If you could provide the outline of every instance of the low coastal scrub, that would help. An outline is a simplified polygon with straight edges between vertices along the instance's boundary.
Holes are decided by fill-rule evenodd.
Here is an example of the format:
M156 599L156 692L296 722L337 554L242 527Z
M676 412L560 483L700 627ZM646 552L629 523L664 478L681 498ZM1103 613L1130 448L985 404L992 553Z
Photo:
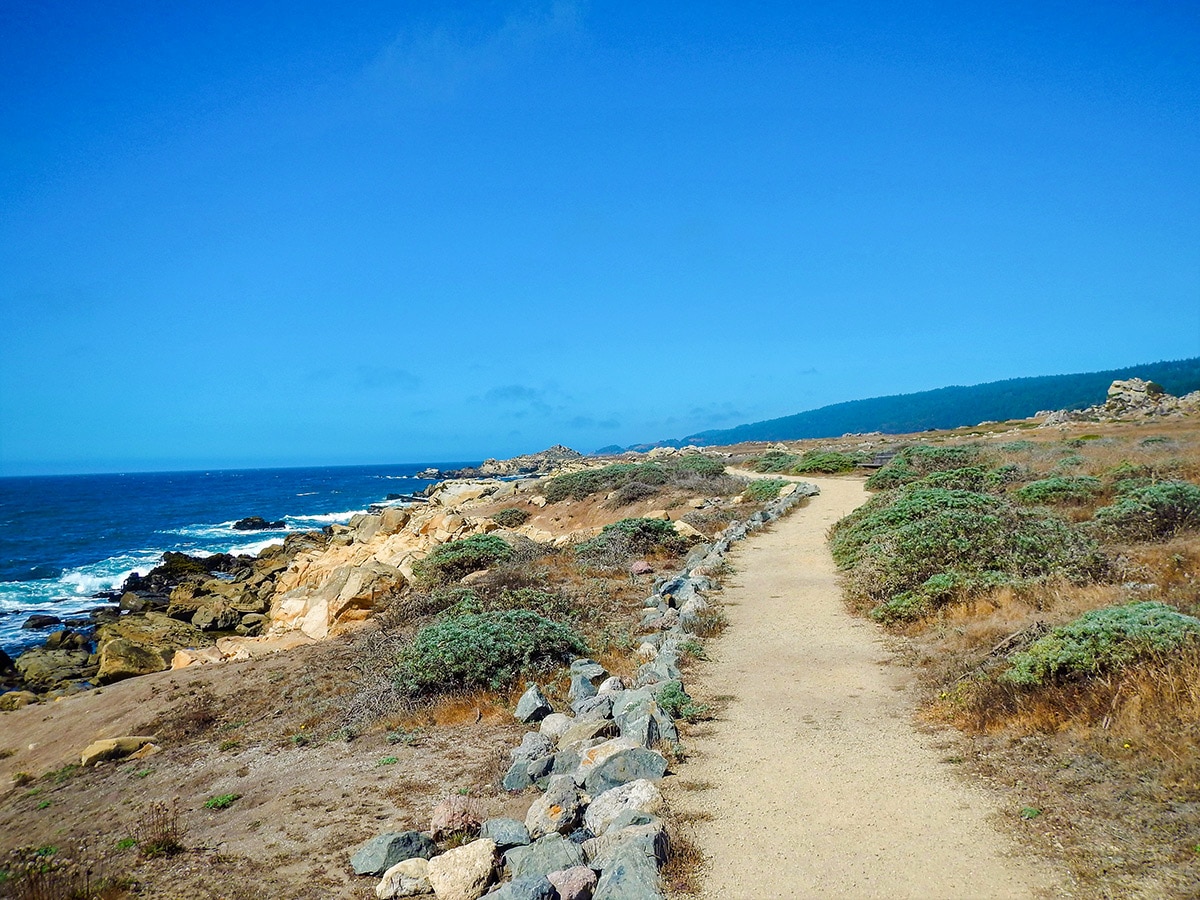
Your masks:
M1067 522L1045 511L1020 509L1001 497L968 491L939 488L916 488L881 493L837 524L831 532L831 546L835 560L847 573L848 594L880 617L889 620L913 619L952 599L965 588L1002 584L1035 577L1052 577L1087 582L1103 571L1104 561L1094 540Z
M868 479L866 485L869 490L883 490L911 483L933 473L967 468L981 463L983 456L981 448L971 445L936 447L927 445L915 445L901 449L895 457Z
M1121 539L1146 541L1167 539L1181 532L1200 528L1200 486L1182 480L1170 480L1147 484L1139 484L1129 481L1118 485L1118 498L1114 504L1098 509L1094 517L1098 526Z
M1013 816L1040 809L1073 874L1089 896L1192 895L1198 874L1193 810L1200 801L1200 548L1200 430L1187 418L1156 423L1152 441L1125 423L1095 426L1086 434L1031 429L1026 439L964 433L945 435L934 447L910 447L869 481L877 496L831 530L831 547L842 568L848 603L897 631L927 687L925 717L960 727L970 737L961 765L1013 790ZM1116 843L1123 849L1118 861L1106 849Z
M577 545L575 552L579 562L598 568L623 567L633 555L675 554L686 552L692 541L677 534L671 521L661 519L627 518L605 526L597 536Z
M858 461L856 457L842 452L810 450L801 455L790 453L785 451L773 450L749 461L749 465L757 472L766 474L781 473L798 475L805 474L836 474L852 471L858 467Z
M1125 605L1089 611L1070 623L1054 628L1027 648L1012 655L1010 668L1000 676L1000 681L1010 684L1028 686L1044 684L1052 680L1065 680L1110 672L1146 656L1174 651L1186 642L1200 639L1200 620L1158 602L1138 602Z
M500 527L508 529L516 528L526 523L530 519L530 514L526 510L516 507L507 507L493 514L491 517Z
M404 696L415 697L459 689L483 688L497 690L510 686L521 674L542 672L561 664L571 656L586 654L587 648L582 637L569 627L527 610L502 611L454 615L422 628L400 652L395 671L396 686Z
M470 573L481 570L513 557L513 548L501 538L491 534L477 534L460 540L449 542L438 547L426 557L413 565L413 573L418 582L426 585L456 582Z
M781 479L758 479L750 483L743 493L748 499L759 502L767 502L777 498L782 490L789 482Z
M1101 479L1091 476L1053 476L1026 484L1014 492L1015 498L1024 504L1035 505L1070 504L1083 504L1095 499L1103 490Z
M725 474L725 464L722 460L696 453L659 461L635 463L618 463L598 468L583 470L554 477L544 485L543 494L549 503L555 503L570 499L582 500L599 493L616 492L609 504L614 508L652 496L671 486L709 495L729 495L740 489L742 482Z

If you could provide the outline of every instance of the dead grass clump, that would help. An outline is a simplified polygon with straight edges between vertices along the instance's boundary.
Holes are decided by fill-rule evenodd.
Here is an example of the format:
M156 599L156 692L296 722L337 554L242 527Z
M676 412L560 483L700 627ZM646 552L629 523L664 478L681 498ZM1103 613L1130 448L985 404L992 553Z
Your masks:
M1200 645L1193 641L1171 654L1156 654L1122 668L1085 678L1027 687L980 681L969 690L961 706L960 724L973 731L990 732L1005 729L1018 734L1049 733L1071 729L1085 735L1097 728L1121 739L1143 740L1152 733L1164 741L1169 735L1200 737Z
M156 718L148 727L149 732L169 742L179 743L204 736L218 725L218 710L215 696L209 690L203 690L179 703Z
M107 861L103 858L95 859L86 846L79 848L78 858L71 857L54 846L31 847L27 846L14 849L0 865L0 895L18 900L115 900L130 896L126 880L112 876L108 871Z
M183 841L186 834L186 826L180 816L180 799L176 798L170 805L164 801L154 801L143 809L135 826L134 837L140 850L144 855L152 857L177 854L185 849Z
M662 881L671 896L696 896L700 890L702 877L708 866L708 861L693 838L690 827L675 816L669 831L669 850L667 860L661 871Z

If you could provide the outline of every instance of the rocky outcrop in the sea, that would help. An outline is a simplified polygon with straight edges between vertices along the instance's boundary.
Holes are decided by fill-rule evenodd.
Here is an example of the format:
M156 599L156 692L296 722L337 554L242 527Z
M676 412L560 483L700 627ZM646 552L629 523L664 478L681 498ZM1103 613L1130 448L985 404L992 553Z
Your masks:
M33 616L35 627L68 626L49 633L44 646L28 649L12 662L11 673L0 672L0 687L55 694L66 693L170 668L181 653L189 659L219 659L238 655L238 647L217 649L220 634L256 635L267 627L276 578L298 553L323 548L330 536L316 532L288 536L283 545L268 546L256 557L221 554L200 558L173 552L164 553L163 562L145 575L131 574L116 597L117 606L96 609L90 619L51 622Z
M248 531L259 530L276 530L286 528L286 524L283 520L273 521L269 521L260 516L250 516L235 521L232 527L236 530Z
M1036 418L1042 419L1042 426L1053 426L1076 422L1105 422L1158 417L1174 417L1200 413L1200 390L1178 397L1165 393L1161 385L1138 378L1114 381L1108 389L1106 400L1104 404L1081 410L1061 410L1054 412L1039 412Z

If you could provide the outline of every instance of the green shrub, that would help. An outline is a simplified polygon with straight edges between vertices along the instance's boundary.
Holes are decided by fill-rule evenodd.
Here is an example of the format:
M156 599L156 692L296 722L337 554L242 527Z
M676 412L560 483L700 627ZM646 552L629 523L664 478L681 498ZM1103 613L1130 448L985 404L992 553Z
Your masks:
M1023 439L1001 444L999 450L1011 453L1023 452L1027 452L1035 449L1037 445L1032 441Z
M700 454L687 454L682 456L659 461L639 463L618 463L599 468L564 474L550 479L543 487L542 492L548 502L555 503L569 499L582 500L597 493L613 491L635 483L641 485L641 489L677 484L696 487L706 485L715 493L729 493L726 483L725 464L720 460Z
M662 489L658 486L645 484L639 481L633 481L621 486L614 491L612 497L606 505L610 508L617 509L654 496L660 493Z
M706 704L698 704L688 695L678 681L668 681L659 690L656 696L657 704L674 719L682 719L689 722L695 722L708 716L709 708Z
M760 473L771 473L788 472L801 461L801 457L795 454L778 450L771 450L749 461L753 470Z
M1085 461L1082 456L1075 454L1071 454L1059 460L1056 464L1054 468L1059 470L1073 468L1077 468L1083 465Z
M813 473L836 474L854 470L858 464L854 456L835 451L808 451L789 469L790 473L798 475Z
M979 447L971 445L948 447L935 447L927 445L916 445L901 449L895 457L867 480L866 487L870 490L878 490L896 487L916 481L935 472L967 468L979 462L982 454Z
M1053 476L1048 478L1031 482L1014 492L1015 498L1024 504L1039 505L1062 503L1085 503L1095 498L1103 489L1100 479L1090 476Z
M417 696L465 688L501 689L510 685L523 673L546 670L572 656L588 652L583 639L568 626L526 610L510 610L458 615L422 628L399 654L395 676L398 689L406 695Z
M964 490L978 492L984 492L995 485L988 469L977 466L973 466L932 473L913 483L911 487L941 488L951 490Z
M458 580L470 573L487 568L512 556L513 550L505 541L495 535L479 534L439 546L426 557L413 565L413 572L418 581L428 584L443 584Z
M702 454L688 454L671 461L670 467L682 472L690 472L705 476L720 476L725 474L726 464L723 460Z
M672 521L656 519L627 518L604 527L599 535L576 546L577 559L585 565L601 569L613 569L625 566L632 556L650 554L660 551L676 554L684 553L693 542L675 532Z
M1010 656L1011 667L1000 676L1000 680L1014 685L1038 685L1053 680L1064 680L1098 674L1116 669L1146 655L1173 651L1185 642L1200 637L1200 621L1158 602L1139 602L1090 611L1069 624L1057 627L1037 640L1026 649Z
M1121 538L1131 540L1147 540L1166 539L1182 531L1200 528L1200 486L1185 481L1170 480L1141 485L1133 479L1118 483L1119 496L1116 503L1096 510L1095 520L1101 528Z
M634 480L647 484L667 484L667 475L662 466L656 463L618 463L600 468L583 470L554 477L544 486L543 493L548 502L554 503L569 499L582 500L595 493L606 492Z
M204 807L208 809L219 810L225 809L232 805L236 800L240 799L241 795L237 793L232 793L215 796L205 801Z
M743 494L753 501L766 502L777 498L782 490L789 482L779 479L758 479L750 482Z
M496 512L491 517L500 527L508 529L516 528L524 524L529 520L530 516L529 512L523 509L516 507L507 507Z
M1040 577L1060 577L1087 582L1104 570L1104 562L1094 541L1080 530L1043 509L1029 510L1015 507L1004 498L967 491L936 488L916 488L882 493L835 525L831 532L831 549L838 564L849 572L847 584L851 593L883 607L878 614L883 619L912 618L945 601L964 585L986 585ZM950 576L954 581L936 580L934 576Z

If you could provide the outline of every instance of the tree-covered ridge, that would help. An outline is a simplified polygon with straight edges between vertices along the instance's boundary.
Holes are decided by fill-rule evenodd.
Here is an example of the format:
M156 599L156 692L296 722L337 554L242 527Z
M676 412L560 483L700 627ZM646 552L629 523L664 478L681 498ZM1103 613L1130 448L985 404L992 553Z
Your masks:
M1179 396L1200 389L1200 357L1183 360L1167 361L1097 372L1018 378L970 386L952 386L929 391L844 402L775 419L746 424L729 429L703 431L666 444L726 445L746 441L770 441L828 437L877 431L898 434L959 427L980 422L1027 418L1043 410L1080 409L1103 403L1109 386L1114 380L1138 377L1159 383L1167 393Z

